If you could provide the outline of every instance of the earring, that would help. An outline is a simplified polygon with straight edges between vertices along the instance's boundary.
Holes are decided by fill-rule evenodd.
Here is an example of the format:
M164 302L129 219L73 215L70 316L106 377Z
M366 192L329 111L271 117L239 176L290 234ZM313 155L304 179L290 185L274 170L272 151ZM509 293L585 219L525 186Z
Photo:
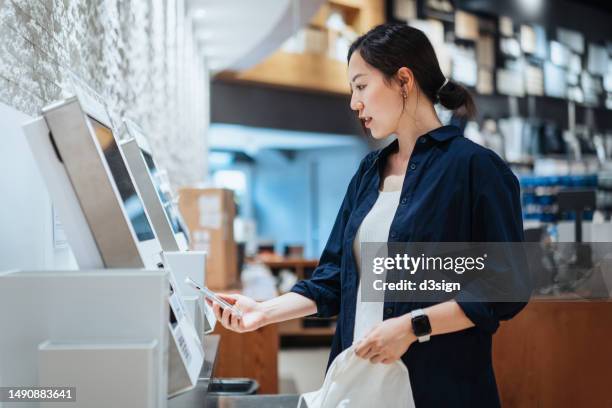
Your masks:
M405 100L407 97L407 96L406 92L402 92L402 95Z

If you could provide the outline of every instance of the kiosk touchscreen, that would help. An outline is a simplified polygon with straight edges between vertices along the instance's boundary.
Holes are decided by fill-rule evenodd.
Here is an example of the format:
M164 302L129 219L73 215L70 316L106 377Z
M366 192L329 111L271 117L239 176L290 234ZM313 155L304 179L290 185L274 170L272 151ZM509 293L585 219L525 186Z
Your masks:
M136 124L128 120L124 120L123 127L129 139L120 143L120 147L149 214L153 226L163 250L168 251L184 251L188 249L187 234L179 213L173 203L169 192L165 191L159 172L143 132Z

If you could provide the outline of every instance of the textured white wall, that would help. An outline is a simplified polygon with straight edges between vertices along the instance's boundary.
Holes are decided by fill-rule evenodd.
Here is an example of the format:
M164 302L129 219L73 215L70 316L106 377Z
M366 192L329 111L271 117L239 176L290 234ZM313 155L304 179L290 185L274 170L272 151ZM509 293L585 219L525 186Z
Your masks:
M184 11L184 0L7 0L0 7L0 101L32 117L46 104L58 99L71 88L69 79L73 74L102 96L108 105L114 122L118 123L120 117L126 115L138 122L151 137L151 143L160 165L168 170L174 188L201 181L206 173L206 133L208 126L209 81L207 69L193 37L192 23Z

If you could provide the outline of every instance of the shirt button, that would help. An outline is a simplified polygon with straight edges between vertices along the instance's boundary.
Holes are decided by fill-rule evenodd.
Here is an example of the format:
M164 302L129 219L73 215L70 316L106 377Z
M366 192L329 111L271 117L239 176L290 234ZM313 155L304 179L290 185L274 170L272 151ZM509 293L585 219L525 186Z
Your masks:
M422 144L426 142L427 141L426 137L421 137L419 140L420 143Z
M395 239L397 236L396 232L391 232L390 236L391 236L392 239Z
M401 204L406 204L407 202L407 198L405 197L404 196L401 200Z
M416 166L416 164L412 163L410 165L410 170L415 170Z
M384 309L384 313L387 317L388 316L392 315L393 311L393 308L389 307L387 307Z

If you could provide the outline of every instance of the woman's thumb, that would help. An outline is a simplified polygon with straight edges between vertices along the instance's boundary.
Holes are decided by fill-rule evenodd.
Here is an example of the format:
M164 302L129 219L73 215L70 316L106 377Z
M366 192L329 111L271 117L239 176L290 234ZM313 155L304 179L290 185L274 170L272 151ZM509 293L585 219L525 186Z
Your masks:
M235 304L238 300L239 299L239 295L231 294L225 294L217 293L217 297L218 296L224 300L231 304Z

